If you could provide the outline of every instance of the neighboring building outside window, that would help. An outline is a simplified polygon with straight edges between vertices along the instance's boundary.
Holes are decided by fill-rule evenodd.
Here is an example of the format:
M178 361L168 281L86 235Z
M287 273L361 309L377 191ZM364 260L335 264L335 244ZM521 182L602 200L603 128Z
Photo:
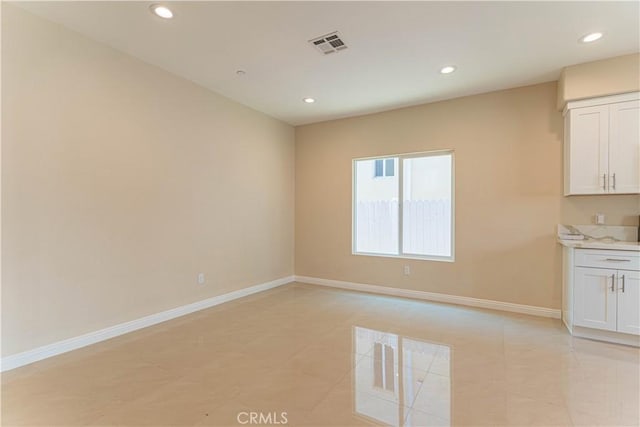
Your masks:
M375 168L374 177L391 177L395 175L395 158L389 158L385 159L375 159Z
M449 261L454 260L453 187L453 151L438 151L413 154L354 160L353 167L354 190L353 199L353 253L363 255L376 255Z

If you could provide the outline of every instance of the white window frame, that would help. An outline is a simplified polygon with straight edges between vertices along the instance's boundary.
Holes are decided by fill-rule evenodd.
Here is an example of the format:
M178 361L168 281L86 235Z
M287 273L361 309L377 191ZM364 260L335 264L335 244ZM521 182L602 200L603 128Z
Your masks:
M352 159L352 255L421 260L434 261L451 262L455 262L455 154L453 149L398 154L393 154L381 156L365 157ZM403 159L445 155L447 154L451 156L451 255L447 256L408 254L403 253L403 182L404 178L403 171ZM398 207L398 254L386 254L363 252L358 252L356 249L357 238L356 233L357 203L356 162L364 160L370 160L385 159L388 158L398 158L398 164L395 176L398 177L399 189L398 196L399 200Z

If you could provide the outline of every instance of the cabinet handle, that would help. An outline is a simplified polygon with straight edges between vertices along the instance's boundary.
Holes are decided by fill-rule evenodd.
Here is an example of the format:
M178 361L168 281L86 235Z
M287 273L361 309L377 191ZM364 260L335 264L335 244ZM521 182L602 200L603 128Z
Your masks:
M615 292L615 285L614 287L615 279L615 274L612 274L611 277L611 292Z
M603 175L603 191L606 191L607 190L606 185L606 176L608 175L604 174Z
M622 275L621 280L622 278L621 282L622 280L622 285L621 289L624 294L625 290L625 275Z
M619 259L609 258L605 258L605 261L610 262L631 262L631 260L627 259Z
M616 185L616 175L617 174L613 173L612 178L612 187L615 191Z

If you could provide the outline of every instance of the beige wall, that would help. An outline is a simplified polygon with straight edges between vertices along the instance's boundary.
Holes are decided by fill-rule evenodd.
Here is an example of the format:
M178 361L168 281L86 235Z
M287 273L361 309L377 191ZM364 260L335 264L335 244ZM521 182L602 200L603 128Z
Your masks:
M563 124L561 113L556 110L556 83L538 85L468 97L376 114L303 126L296 129L296 275L307 276L466 296L553 308L560 308L561 251L555 241L556 223L591 223L591 216L599 210L609 215L609 224L637 224L640 205L639 196L562 197L562 146ZM456 209L456 259L453 263L351 255L351 162L352 158L442 149L455 149ZM403 276L403 265L411 265L411 276Z
M293 274L294 128L215 94L196 85L3 3L2 8L2 230L2 355L8 355L202 299ZM208 284L199 287L196 280L198 272L205 272Z
M617 94L629 92L640 91L640 54L633 54L570 66L564 69L559 79L557 107L562 110L568 101L587 98Z

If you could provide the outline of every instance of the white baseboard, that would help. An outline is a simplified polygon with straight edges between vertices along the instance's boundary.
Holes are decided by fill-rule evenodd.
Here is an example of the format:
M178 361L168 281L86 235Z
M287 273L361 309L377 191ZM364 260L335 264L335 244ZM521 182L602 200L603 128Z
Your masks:
M189 304L171 309L127 322L75 337L2 358L0 362L0 372L9 370L96 343L160 323L233 300L280 286L294 281L294 275L249 287Z
M352 290L380 294L439 302L468 306L526 314L530 315L561 319L561 310L542 307L525 305L491 300L429 292L388 287L383 286L350 282L311 277L301 276L295 276L295 281L305 283Z
M337 288L380 294L484 308L554 318L560 318L561 311L555 309L459 296L358 283L302 276L290 276L279 279L185 305L89 333L2 358L0 362L0 372L9 370L77 349L147 327L246 296L271 289L294 281Z

